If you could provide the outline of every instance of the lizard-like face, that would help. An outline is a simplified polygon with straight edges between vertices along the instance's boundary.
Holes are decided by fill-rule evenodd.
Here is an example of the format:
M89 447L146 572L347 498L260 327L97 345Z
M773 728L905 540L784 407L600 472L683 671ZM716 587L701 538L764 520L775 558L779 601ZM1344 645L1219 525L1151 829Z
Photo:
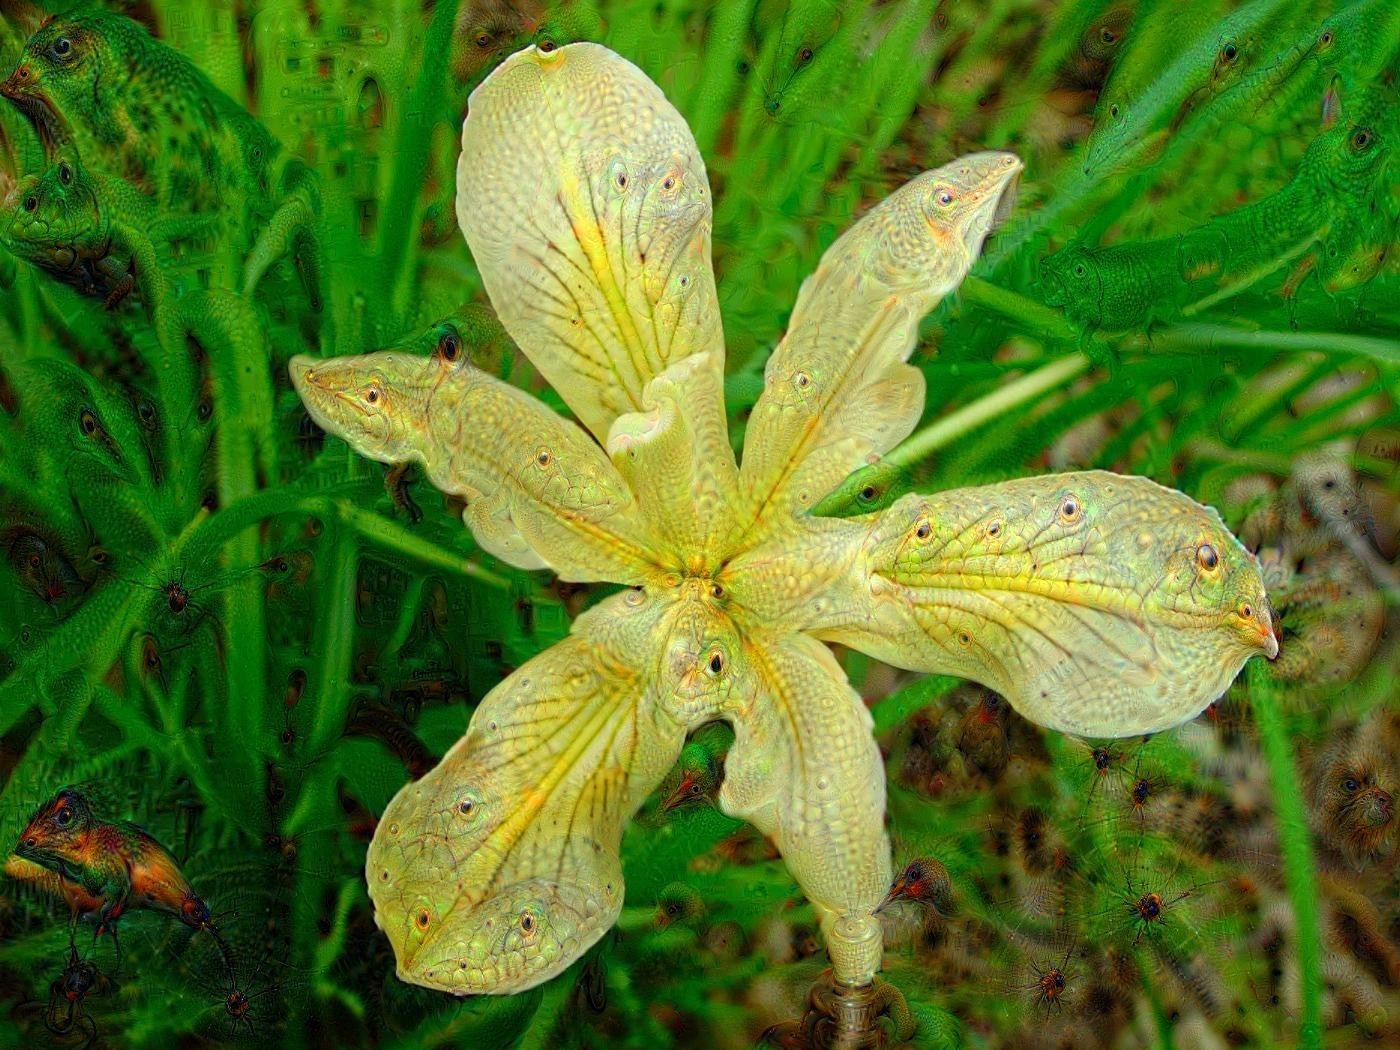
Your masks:
M293 384L316 423L332 433L342 435L357 452L388 464L421 460L430 435L413 421L425 417L441 377L439 368L429 360L392 352L380 353L322 361L299 355L293 358L289 369Z
M61 869L70 869L79 865L82 859L80 852L82 840L92 826L92 813L86 801L76 790L65 788L57 793L54 798L39 808L21 834L14 853L21 858L62 873Z
M60 146L72 139L71 122L101 121L103 104L98 88L109 44L92 20L83 18L51 18L27 41L15 69L0 86L0 93L18 107L33 123L51 159Z
M1103 284L1100 264L1089 250L1080 246L1074 246L1042 260L1041 269L1045 300L1050 305L1067 306L1094 314L1093 320L1097 321L1098 308L1103 296Z
M82 259L98 257L106 248L110 229L109 220L93 182L81 165L74 150L69 145L59 149L51 166L41 174L26 177L18 182L3 204L9 219L4 226L3 242L15 255L60 274L69 271Z

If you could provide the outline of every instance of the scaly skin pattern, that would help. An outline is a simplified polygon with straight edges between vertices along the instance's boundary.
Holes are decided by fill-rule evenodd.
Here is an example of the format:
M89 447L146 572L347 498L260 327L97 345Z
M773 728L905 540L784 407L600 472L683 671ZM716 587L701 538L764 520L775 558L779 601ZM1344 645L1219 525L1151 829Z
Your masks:
M153 199L162 215L216 214L238 216L248 254L244 275L244 289L252 289L270 265L282 256L296 252L313 306L319 310L314 229L320 209L318 182L307 166L283 153L280 144L254 116L220 90L182 54L153 38L139 23L116 13L93 10L48 19L25 45L14 71L0 85L0 92L35 126L51 164L67 145L91 167L124 180Z
M467 496L466 520L483 546L516 565L629 585L577 618L569 637L523 665L482 700L465 736L432 772L401 790L383 814L366 859L370 892L404 980L461 994L520 992L557 975L614 924L624 900L618 847L625 823L676 762L688 732L718 719L733 727L717 804L770 836L818 913L838 983L868 984L881 963L879 908L892 882L883 768L868 712L822 638L840 636L905 666L952 669L1003 689L1040 721L1102 736L1130 736L1187 721L1213 700L1252 654L1277 652L1257 566L1207 509L1142 479L1080 474L899 500L883 512L844 521L811 516L824 495L907 436L923 409L923 376L908 364L921 316L962 281L1009 197L1021 163L1009 153L976 153L919 176L872 210L832 246L800 292L789 330L770 359L740 468L726 440L721 383L723 341L710 261L711 200L704 166L684 121L640 70L603 47L585 43L514 54L473 93L464 127L456 210L492 302L511 337L566 400L580 427L459 360L394 352L331 360L293 358L290 377L316 421L374 460L422 462L434 483Z
M1357 98L1351 119L1342 119L1312 139L1292 180L1274 193L1173 237L1100 248L1073 245L1042 260L1042 281L1046 303L1062 307L1078 324L1115 331L1138 327L1152 319L1194 314L1242 291L1293 262L1297 276L1283 285L1286 296L1296 289L1296 280L1316 266L1326 288L1336 290L1362 283L1378 271L1395 218L1387 213L1389 188L1386 177L1400 133L1400 106L1380 90Z
M110 927L128 910L139 907L166 912L195 928L208 928L210 917L209 909L194 892L170 854L144 830L128 822L107 822L96 819L87 800L73 788L64 788L38 811L21 834L11 862L24 878L30 874L27 865L36 865L59 877L59 888L78 914L96 908L104 927ZM36 873L30 880L45 885Z
M87 293L107 296L112 304L135 287L137 273L154 278L143 283L149 299L159 276L154 247L155 239L176 234L192 223L159 222L153 202L127 182L85 168L72 146L63 146L48 170L19 180L0 206L0 243L15 255Z

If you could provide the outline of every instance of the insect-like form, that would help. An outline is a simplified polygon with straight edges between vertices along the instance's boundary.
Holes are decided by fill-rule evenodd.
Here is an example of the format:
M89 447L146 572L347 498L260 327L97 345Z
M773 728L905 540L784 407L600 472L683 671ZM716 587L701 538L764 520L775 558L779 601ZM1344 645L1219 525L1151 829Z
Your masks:
M75 947L70 944L68 961L63 971L50 985L50 995L44 1018L45 1028L55 1036L65 1036L79 1029L86 1029L84 1047L91 1047L97 1039L96 1021L82 1009L88 996L106 994L111 988L111 981L94 963L79 956Z
M1175 891L1166 889L1157 876L1136 881L1130 872L1125 871L1122 903L1134 932L1133 945L1138 945L1145 934L1150 936L1168 924L1176 906L1182 901L1192 897L1195 891L1195 887Z
M959 726L957 744L965 759L972 766L993 780L997 779L1005 769L1010 757L1010 743L1007 735L1009 711L1004 699L990 690L982 692L976 704L965 713Z
M1070 957L1074 950L1075 945L1071 943L1058 963L1049 963L1043 967L1034 961L1027 962L1036 979L1023 987L1032 992L1036 1007L1043 1007L1047 1017L1050 1012L1062 1009L1064 997L1072 977L1067 968Z
M464 519L481 547L517 567L624 586L576 618L569 636L519 668L478 704L466 735L430 774L402 789L380 819L365 867L378 921L394 946L402 979L458 993L516 993L557 975L611 927L624 904L619 846L624 825L675 763L690 729L720 719L735 728L718 805L771 839L816 910L838 982L860 986L872 980L882 952L878 906L891 885L883 768L868 711L824 642L839 642L906 669L975 678L1037 724L1091 736L1132 736L1179 726L1221 693L1251 656L1278 654L1257 565L1209 509L1144 480L1092 471L902 498L881 513L847 519L812 517L810 510L856 468L872 463L911 432L923 411L924 374L907 363L921 318L963 279L993 226L1006 214L1021 161L1007 153L974 153L919 176L871 210L829 249L802 291L750 417L741 464L734 459L724 409L722 328L710 259L711 190L693 138L674 107L636 67L596 44L516 53L472 93L457 176L458 218L502 326L578 417L576 424L468 363L392 352L289 362L292 383L316 421L377 462L418 461L433 484L466 500Z

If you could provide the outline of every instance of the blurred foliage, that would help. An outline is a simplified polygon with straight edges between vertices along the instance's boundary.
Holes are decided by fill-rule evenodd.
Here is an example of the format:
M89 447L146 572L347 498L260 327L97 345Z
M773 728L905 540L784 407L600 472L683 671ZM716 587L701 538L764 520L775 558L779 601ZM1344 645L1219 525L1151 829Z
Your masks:
M69 958L67 905L35 883L0 883L0 1044L748 1047L770 1023L795 1016L823 963L813 917L767 843L705 802L728 741L716 732L695 741L624 842L629 904L617 929L565 976L519 997L459 1001L398 983L362 884L363 848L388 797L460 736L474 703L511 668L558 638L597 592L510 570L477 551L451 503L410 477L409 500L389 494L377 469L310 426L284 376L294 352L352 353L401 341L483 293L452 215L456 136L471 88L518 46L598 39L642 66L691 122L715 187L715 263L729 346L729 406L737 438L801 280L849 221L914 173L976 147L1012 148L1027 160L1020 203L961 292L929 317L914 359L928 377L927 424L885 463L850 481L835 507L867 509L909 486L943 489L1047 469L1100 467L1147 475L1215 505L1264 563L1285 634L1282 654L1185 728L1147 742L1083 743L1035 730L981 691L944 679L912 679L846 653L887 750L895 863L936 858L947 881L889 905L886 977L907 997L920 1046L1221 1046L1361 1043L1400 1039L1400 909L1393 793L1400 745L1394 632L1400 485L1400 271L1396 267L1399 17L1392 2L971 0L472 3L139 0L115 4L203 71L238 139L281 159L279 178L223 179L205 202L154 193L102 249L118 264L69 279L0 254L0 844L14 844L32 811L68 783L107 819L137 822L167 848L211 910L228 948L156 911L134 909L120 921L121 959L83 923ZM6 231L49 164L19 108L0 104L0 165L18 185L4 207ZM23 0L4 0L0 72L12 70L45 11ZM189 161L144 141L162 187ZM541 390L527 361L491 360L513 382ZM1363 169L1308 162L1327 149L1370 157ZM136 78L121 89L156 105L168 88ZM119 182L132 175L83 155L85 173ZM1091 291L1071 286L1076 262L1097 280ZM184 212L218 221L161 227Z

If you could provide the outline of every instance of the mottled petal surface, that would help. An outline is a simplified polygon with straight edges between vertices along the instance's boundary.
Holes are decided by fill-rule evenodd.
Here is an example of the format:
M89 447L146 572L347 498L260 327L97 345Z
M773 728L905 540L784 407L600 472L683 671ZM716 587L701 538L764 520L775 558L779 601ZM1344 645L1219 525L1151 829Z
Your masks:
M873 736L870 714L826 646L801 634L770 633L756 628L746 639L744 671L757 682L753 692L727 707L723 715L735 728L735 741L729 753L719 803L725 813L748 821L774 840L790 870L817 911L839 972L852 973L869 964L870 939L874 930L874 966L878 966L880 938L872 913L888 890L891 874L889 843L884 828L885 789L884 766Z
M368 854L366 871L377 920L394 947L402 980L457 993L510 993L533 987L562 971L611 927L623 903L623 881L618 852L624 824L674 763L683 742L683 729L660 708L639 666L620 662L613 647L595 642L579 631L527 663L488 694L474 714L467 734L432 772L400 790L384 814Z
M1120 737L1160 731L1190 719L1221 694L1251 655L1277 655L1277 645L1257 562L1223 526L1216 512L1148 480L1096 471L1025 479L927 496L912 493L867 522L866 551L829 607L828 626L813 624L811 629L901 667L974 679L1002 693L1023 716L1040 725L1087 736Z
M463 130L457 187L457 216L495 309L508 331L582 422L602 441L616 416L643 408L646 383L672 363L700 350L723 358L721 324L710 259L711 197L705 168L687 125L655 84L631 63L597 44L578 43L547 52L532 47L511 56L472 94Z
M1005 202L1022 163L1009 153L978 153L922 174L883 200L832 245L802 287L786 334L765 368L765 388L751 416L741 469L741 487L750 500L749 520L774 522L809 509L853 470L872 461L907 436L919 419L925 398L922 373L905 363L915 345L920 319L962 281Z

